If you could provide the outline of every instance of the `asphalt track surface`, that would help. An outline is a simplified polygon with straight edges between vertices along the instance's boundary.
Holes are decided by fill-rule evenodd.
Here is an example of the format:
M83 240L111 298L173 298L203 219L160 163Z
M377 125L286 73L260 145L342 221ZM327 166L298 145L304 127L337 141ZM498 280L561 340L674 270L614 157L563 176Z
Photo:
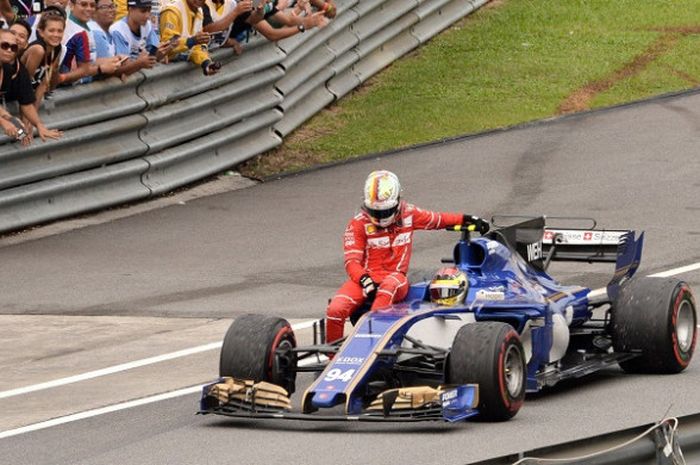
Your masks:
M696 156L700 133L700 95L690 94L555 120L324 169L45 238L0 248L2 295L1 314L82 317L165 318L226 319L251 310L302 320L321 316L327 299L343 279L341 239L345 224L359 205L363 180L369 171L383 167L397 172L404 186L404 197L424 208L467 212L489 217L493 214L537 214L596 217L600 227L646 230L646 244L640 273L648 274L700 262L700 159ZM700 369L696 359L685 373L675 376L632 376L615 369L529 397L516 419L505 423L386 425L254 422L195 415L197 395L189 395L0 440L0 462L16 465L67 464L357 464L461 464L656 421L665 414L680 415L700 412ZM438 268L440 257L449 255L455 237L446 232L418 232L414 239L413 276ZM596 287L605 284L611 268L557 263L552 272L563 281ZM37 412L53 402L51 389L25 403L28 412ZM678 275L700 291L700 271ZM186 372L179 368L160 375L173 383ZM82 410L80 385L76 384L72 410ZM134 359L125 350L122 361ZM136 373L129 382L140 383ZM109 396L104 405L118 401Z

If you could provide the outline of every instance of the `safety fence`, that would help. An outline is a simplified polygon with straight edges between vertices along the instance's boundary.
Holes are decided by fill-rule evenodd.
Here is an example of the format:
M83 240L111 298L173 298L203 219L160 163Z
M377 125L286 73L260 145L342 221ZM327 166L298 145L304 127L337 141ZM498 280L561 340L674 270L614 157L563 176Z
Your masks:
M577 465L678 465L700 464L700 414L693 414L648 425L618 431L597 436L542 448L471 463L471 465L535 465L544 464ZM677 428L673 427L677 419Z
M44 143L37 141L26 149L4 136L0 137L0 233L31 225L158 195L217 173L281 144L284 137L325 107L348 93L387 65L478 8L489 0L337 0L337 16L324 29L308 31L273 44L255 35L238 58L229 50L217 50L213 57L225 64L220 74L210 77L202 76L201 69L184 62L135 73L124 82L115 78L55 92L40 111L46 126L65 130L63 139Z

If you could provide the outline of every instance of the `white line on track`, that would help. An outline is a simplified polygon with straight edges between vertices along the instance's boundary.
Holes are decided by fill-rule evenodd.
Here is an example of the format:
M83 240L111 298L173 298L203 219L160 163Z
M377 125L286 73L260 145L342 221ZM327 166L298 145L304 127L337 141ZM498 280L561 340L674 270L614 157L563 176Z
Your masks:
M83 381L120 372L191 355L221 348L223 342L215 342L170 353L130 362L59 379L0 392L0 399L6 398ZM309 320L291 326L296 331L311 327L316 320Z
M663 272L661 272L654 274L648 276L652 277L668 277L700 269L700 262L693 264L673 269Z
M203 385L198 385L153 396L134 400L122 403L56 418L46 421L6 431L0 432L0 439L8 438L14 436L34 431L64 424L109 413L160 401L195 393L201 391Z
M144 405L200 392L205 384L194 386L139 399L129 401L118 404L77 413L13 429L0 432L0 439L7 438L43 429L89 418L101 415ZM314 359L310 359L307 363L301 362L298 366L303 366L312 364L318 361L322 362L327 360L327 356L320 356L318 360Z

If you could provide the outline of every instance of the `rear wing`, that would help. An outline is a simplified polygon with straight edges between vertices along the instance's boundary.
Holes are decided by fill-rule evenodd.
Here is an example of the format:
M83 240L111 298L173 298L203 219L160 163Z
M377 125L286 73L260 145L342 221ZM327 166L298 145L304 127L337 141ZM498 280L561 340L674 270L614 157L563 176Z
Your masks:
M617 260L617 250L622 238L631 231L625 230L566 229L555 229L545 228L542 237L543 254L551 260L558 261L614 262ZM548 257L551 253L551 258Z
M630 268L631 263L637 263L632 272L633 274L640 261L643 238L643 232L635 242L635 232L628 230L613 230L597 229L596 220L588 218L507 216L494 216L491 223L498 228L494 235L494 239L508 244L522 257L535 268L543 271L547 269L551 261L616 262L616 270L625 267Z

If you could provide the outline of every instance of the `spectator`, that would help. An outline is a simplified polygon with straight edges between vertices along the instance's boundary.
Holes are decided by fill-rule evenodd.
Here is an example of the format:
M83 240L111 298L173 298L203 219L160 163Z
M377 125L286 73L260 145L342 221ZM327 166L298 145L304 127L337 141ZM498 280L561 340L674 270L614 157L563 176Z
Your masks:
M60 67L59 84L67 84L77 82L83 83L91 81L93 77L106 74L111 75L117 71L121 63L120 57L97 58L94 35L88 24L94 14L96 6L95 0L71 0L71 10L67 21L62 44L65 49L63 58Z
M112 25L110 29L112 33L117 54L130 57L119 70L123 74L130 74L144 68L152 68L158 60L166 58L172 46L169 41L159 44L159 39L150 20L152 8L151 4L152 0L128 0L128 15Z
M208 11L212 19L212 22L204 26L204 30L212 35L209 45L210 50L221 47L228 47L233 48L234 52L239 55L243 52L240 43L231 37L232 24L237 17L252 10L252 0L242 0L237 2L234 0L206 0L202 8L206 12Z
M204 0L173 0L162 9L160 16L160 25L161 41L170 41L173 46L169 56L170 60L181 60L186 59L201 67L205 75L212 75L217 73L221 67L220 63L212 61L208 53L207 45L210 39L209 34L203 30L204 25L211 23L211 17L205 17L202 7Z
M14 34L8 30L0 30L0 64L2 62L0 91L5 101L18 101L23 118L37 128L39 137L44 141L48 138L57 139L63 135L61 131L46 128L40 119L35 104L35 96L31 85L31 81L24 66L17 59L17 40ZM3 114L3 119L0 123L8 136L17 135L17 126L13 132L7 123L7 114ZM27 130L27 138L22 142L26 144L31 142L31 131Z
M4 18L7 25L12 24L18 20L26 20L30 17L40 13L44 9L44 4L42 0L0 0L0 13Z
M28 39L31 33L31 27L24 19L19 19L10 26L10 31L14 33L17 38L18 50L18 56L21 56L26 49L28 44Z
M30 43L36 40L36 31L38 23L42 15L48 11L54 10L55 11L60 11L66 18L66 11L68 4L69 0L46 0L44 8L41 13L32 16L27 19L28 24L32 27L32 31L28 39L29 44Z
M97 58L107 58L115 56L115 48L110 29L111 25L115 22L116 6L112 0L97 0L95 12L92 19L88 24L94 36L96 53Z
M57 85L58 75L58 69L62 48L61 43L65 27L66 20L63 12L52 8L43 12L37 25L38 37L35 41L31 42L22 56L21 61L32 80L32 86L35 92L36 100L35 106L39 109L42 99Z
M239 42L247 40L252 29L256 30L271 41L277 41L305 31L314 27L324 27L328 21L324 11L319 11L307 16L303 16L295 15L289 12L282 11L277 8L276 3L271 0L263 0L252 12L239 15L235 20L232 27L231 36ZM277 28L268 22L269 18L282 26Z

